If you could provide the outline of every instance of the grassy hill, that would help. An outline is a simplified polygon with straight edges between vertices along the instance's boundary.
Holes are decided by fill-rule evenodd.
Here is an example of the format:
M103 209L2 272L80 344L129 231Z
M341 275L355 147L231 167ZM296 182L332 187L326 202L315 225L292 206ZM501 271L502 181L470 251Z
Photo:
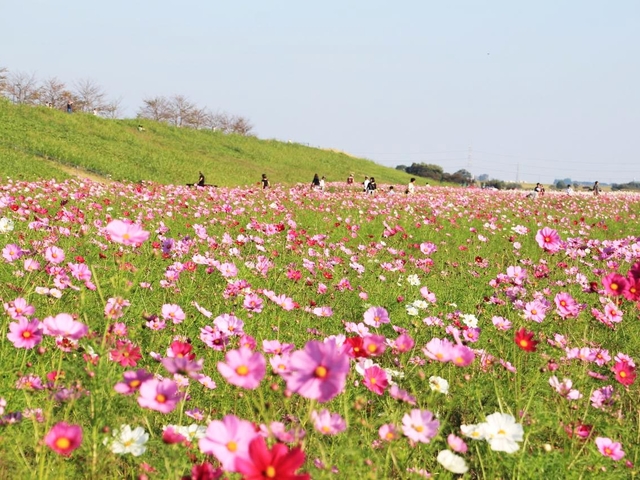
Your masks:
M202 130L183 129L145 120L111 120L80 113L71 114L42 107L16 106L0 98L0 178L24 179L29 180L43 178L65 179L76 168L94 175L118 181L133 181L148 180L166 184L182 184L196 182L199 170L203 172L208 183L224 186L248 185L258 182L262 173L266 173L272 183L285 183L310 182L314 174L325 175L328 181L344 181L351 172L357 181L362 181L364 175L374 176L379 183L407 184L410 175L368 160L356 158L339 152L280 142ZM144 131L137 130L139 124L144 126Z

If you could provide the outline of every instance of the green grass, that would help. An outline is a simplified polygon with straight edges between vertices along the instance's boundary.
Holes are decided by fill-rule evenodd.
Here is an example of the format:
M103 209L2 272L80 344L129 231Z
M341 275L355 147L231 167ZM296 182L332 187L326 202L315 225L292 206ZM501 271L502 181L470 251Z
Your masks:
M400 171L342 153L272 140L265 140L204 130L181 129L146 120L111 120L80 113L72 114L40 107L16 106L0 98L0 177L23 178L66 178L63 169L44 164L41 159L49 159L64 166L80 168L96 175L119 181L152 181L164 184L182 184L196 182L199 170L204 173L208 183L223 186L251 185L259 181L262 173L266 173L272 183L294 184L310 182L314 174L325 175L328 182L344 181L351 172L359 182L366 175L375 177L379 183L406 184L411 176ZM144 125L144 131L138 131L138 124Z

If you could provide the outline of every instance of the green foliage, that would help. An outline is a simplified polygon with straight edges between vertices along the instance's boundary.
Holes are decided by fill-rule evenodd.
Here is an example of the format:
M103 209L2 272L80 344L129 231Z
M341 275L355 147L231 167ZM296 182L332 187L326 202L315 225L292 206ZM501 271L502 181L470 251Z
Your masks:
M37 169L41 173L40 178L62 177L61 170L39 161L43 158L68 167L76 167L93 174L118 181L151 181L166 184L196 183L200 170L204 173L207 183L222 186L255 185L263 172L267 174L272 184L308 183L315 173L326 176L328 182L344 182L350 173L354 173L356 181L366 175L375 177L379 184L406 184L411 176L401 171L334 151L314 148L295 143L289 143L210 131L174 127L148 120L111 120L80 113L72 114L42 107L15 106L2 99L0 103L0 154L10 160L0 162L0 177L32 178ZM141 124L145 127L142 132L137 127ZM25 160L23 169L21 159Z

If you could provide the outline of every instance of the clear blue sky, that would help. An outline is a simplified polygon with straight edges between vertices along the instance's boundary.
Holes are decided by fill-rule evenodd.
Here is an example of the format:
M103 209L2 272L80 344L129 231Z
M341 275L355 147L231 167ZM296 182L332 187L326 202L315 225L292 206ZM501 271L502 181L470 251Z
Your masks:
M280 1L276 0L220 1L114 0L107 2L80 1L0 0L0 65L14 71L33 72L42 79L54 76L70 84L79 79L95 79L112 98L122 97L126 116L134 116L144 97L183 94L198 105L249 117L258 136L338 149L391 166L421 162L438 164L450 173L462 168L501 179L552 182L555 178L622 183L640 178L640 0L548 0L388 1L368 0Z

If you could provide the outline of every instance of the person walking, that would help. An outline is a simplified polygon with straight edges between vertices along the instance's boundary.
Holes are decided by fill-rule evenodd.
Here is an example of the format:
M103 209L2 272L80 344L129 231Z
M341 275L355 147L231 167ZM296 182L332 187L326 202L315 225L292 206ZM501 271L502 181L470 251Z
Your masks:
M326 181L325 176L322 176L320 179L319 187L321 191L324 191L325 189Z
M594 185L592 191L593 189L593 194L597 196L598 195L601 193L601 189L599 183L599 181L595 181Z
M261 180L262 188L265 189L269 188L270 187L270 183L268 179L266 174L263 173L262 176Z
M368 190L368 186L370 182L370 180L368 176L365 176L363 184L363 188L364 192L367 192Z
M373 195L375 192L377 188L377 185L374 177L371 177L368 183L366 188L366 192L371 195Z
M73 102L72 100L68 100L67 105L67 113L72 113L73 111Z
M320 189L320 179L318 174L316 173L313 178L312 182L311 183L311 189Z

